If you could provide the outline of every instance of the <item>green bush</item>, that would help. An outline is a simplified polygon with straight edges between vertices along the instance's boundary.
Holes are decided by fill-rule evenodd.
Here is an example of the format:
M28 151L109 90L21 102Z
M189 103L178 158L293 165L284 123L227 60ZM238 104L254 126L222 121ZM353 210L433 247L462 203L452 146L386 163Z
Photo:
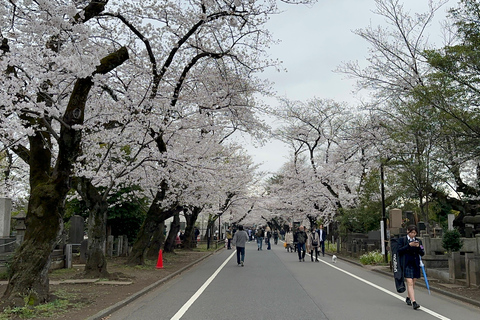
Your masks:
M458 251L462 248L463 244L463 240L461 240L461 236L460 232L456 229L452 229L454 230L449 230L445 232L442 238L442 245L444 249L450 252L454 252Z
M325 242L325 251L329 253L333 253L337 252L337 244L335 243Z
M371 265L380 264L384 262L384 256L381 252L377 251L373 251L366 253L359 257L361 263L364 265Z

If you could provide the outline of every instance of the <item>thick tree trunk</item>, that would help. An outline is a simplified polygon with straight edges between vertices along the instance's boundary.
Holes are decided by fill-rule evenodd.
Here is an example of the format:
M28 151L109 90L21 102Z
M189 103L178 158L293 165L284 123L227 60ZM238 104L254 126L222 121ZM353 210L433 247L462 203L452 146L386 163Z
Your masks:
M137 236L137 238L133 245L132 252L128 259L128 263L132 265L143 265L146 257L146 253L152 245L154 233L159 229L159 226L164 224L165 219L162 214L162 211L160 207L162 201L165 195L164 190L158 192L152 202Z
M185 249L191 249L195 247L196 241L194 233L194 227L199 215L203 208L197 207L192 208L194 209L188 210L188 212L184 212L185 220L186 218L185 238L184 243L183 245Z
M108 204L104 196L98 192L89 179L83 178L75 178L73 185L84 201L89 211L87 258L85 269L85 276L93 278L106 278L110 275L107 270L107 263L105 255L106 233L107 216Z
M88 235L87 258L85 268L85 276L91 278L108 278L109 274L107 270L107 263L105 255L106 235L106 228L107 212L108 206L103 203L101 205L90 211L88 229Z
M136 240L133 246L131 255L128 260L128 264L135 265L143 265L147 256L156 256L161 246L157 246L164 232L159 233L163 228L166 219L174 216L178 212L182 211L183 207L177 205L168 210L163 210L161 207L162 202L165 198L165 193L168 187L166 182L162 180L160 191L158 191L146 215L146 217L141 227Z
M164 245L164 252L174 252L175 247L175 243L176 237L178 233L180 230L180 222L179 213L175 213L173 221L172 223Z
M146 258L150 260L153 260L158 258L159 250L160 250L162 245L165 241L165 237L164 233L165 231L165 227L164 222L160 223L158 227L154 233L153 233L150 247L148 249L146 254Z
M55 184L51 180L43 184L36 186L32 189L28 207L28 212L26 221L27 229L24 240L14 257L11 264L12 275L9 279L8 285L2 299L5 305L18 306L24 306L25 302L29 305L35 305L49 301L49 282L48 273L50 265L50 255L55 246L58 235L61 233L62 219L61 204L66 193L55 191Z
M73 165L79 153L82 136L82 131L77 129L84 123L84 112L88 95L93 84L91 77L76 80L68 105L62 119L62 124L58 141L58 151L55 168L51 169L51 151L50 135L42 129L34 132L36 134L29 137L30 153L28 157L30 169L30 195L26 220L26 231L24 241L14 256L11 266L11 275L6 289L2 298L2 305L25 306L24 297L27 297L27 304L35 305L49 300L49 285L48 272L50 264L50 255L62 230L63 204L70 188L69 183ZM121 48L116 52L112 53L102 60L95 73L105 74L128 59L128 53L125 48ZM37 127L44 128L43 119L22 116L36 131Z

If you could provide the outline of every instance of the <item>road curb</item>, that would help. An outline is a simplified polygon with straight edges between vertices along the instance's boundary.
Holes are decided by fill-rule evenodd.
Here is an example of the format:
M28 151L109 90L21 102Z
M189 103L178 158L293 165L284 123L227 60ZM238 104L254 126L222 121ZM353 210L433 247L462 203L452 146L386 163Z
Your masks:
M184 267L161 279L152 284L145 288L133 294L127 298L107 308L100 311L96 314L85 319L87 320L101 320L106 317L110 314L118 310L126 305L131 302L137 299L161 285L176 276L189 269L200 262L214 254L223 249L223 247L195 261Z
M477 307L480 307L480 302L463 296L459 295L433 287L430 284L430 291L432 291L454 299L468 303L473 305ZM360 266L365 267L365 266L360 263L356 262L357 261L350 260L340 256L337 256L337 258L350 263ZM384 275L393 278L393 274L382 270L376 269L370 269L373 271ZM421 282L418 282L415 284L421 287L426 288L425 284Z

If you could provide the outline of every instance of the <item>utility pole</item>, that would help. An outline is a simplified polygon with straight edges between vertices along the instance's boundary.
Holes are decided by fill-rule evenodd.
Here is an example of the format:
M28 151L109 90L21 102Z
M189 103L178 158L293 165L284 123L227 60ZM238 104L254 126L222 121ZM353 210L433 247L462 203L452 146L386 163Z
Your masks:
M382 246L382 250L384 253L385 263L388 263L388 256L387 249L386 251L388 241L387 237L386 216L385 200L384 179L384 165L382 160L381 162L380 168L381 178L381 189L382 211L382 234L383 232L382 241L383 239Z

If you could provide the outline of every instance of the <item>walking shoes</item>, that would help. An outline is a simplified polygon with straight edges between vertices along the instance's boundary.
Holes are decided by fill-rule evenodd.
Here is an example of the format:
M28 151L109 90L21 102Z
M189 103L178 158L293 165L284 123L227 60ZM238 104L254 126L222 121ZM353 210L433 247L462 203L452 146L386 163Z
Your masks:
M412 303L409 297L406 297L406 303L409 307L410 305L411 307Z

